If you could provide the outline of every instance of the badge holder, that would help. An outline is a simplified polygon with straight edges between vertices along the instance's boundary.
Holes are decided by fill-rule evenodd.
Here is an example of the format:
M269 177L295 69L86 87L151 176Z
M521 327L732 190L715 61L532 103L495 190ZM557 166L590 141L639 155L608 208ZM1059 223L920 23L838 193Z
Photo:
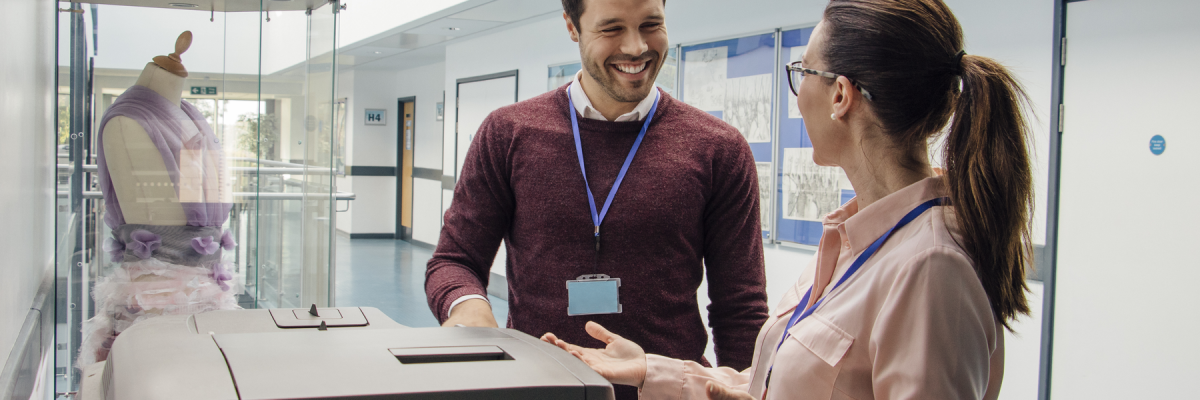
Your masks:
M619 278L612 278L605 274L580 275L576 280L570 280L566 282L568 291L568 316L622 313L622 306L619 301L619 288L621 284Z

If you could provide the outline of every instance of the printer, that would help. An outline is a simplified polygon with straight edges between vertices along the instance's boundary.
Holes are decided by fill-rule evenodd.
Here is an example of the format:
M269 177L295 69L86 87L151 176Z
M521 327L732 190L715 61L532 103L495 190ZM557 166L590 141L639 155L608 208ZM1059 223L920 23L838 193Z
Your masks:
M306 309L235 310L157 317L140 322L118 336L106 361L84 372L80 399L129 400L158 399L196 400L321 399L614 399L612 385L585 364L563 350L515 330L488 328L407 328L394 322L376 308L362 307L314 308Z

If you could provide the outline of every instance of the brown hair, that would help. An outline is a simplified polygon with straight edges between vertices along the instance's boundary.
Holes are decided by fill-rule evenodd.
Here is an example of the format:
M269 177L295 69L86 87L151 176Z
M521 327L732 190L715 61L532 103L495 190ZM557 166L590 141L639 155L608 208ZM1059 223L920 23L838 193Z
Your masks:
M963 54L963 34L955 16L941 0L832 0L825 10L823 28L827 45L823 55L829 71L848 76L872 94L871 107L893 144L918 149L949 124L944 153L945 181L961 233L960 244L971 257L994 314L1006 328L1018 314L1028 314L1024 270L1031 260L1030 219L1032 208L1032 170L1027 149L1029 130L1022 113L1022 104L1029 104L1025 92L1005 67L989 58Z
M581 31L580 23L580 19L585 10L584 3L585 0L562 0L562 3L564 11L571 19L577 32ZM662 0L665 7L666 0Z

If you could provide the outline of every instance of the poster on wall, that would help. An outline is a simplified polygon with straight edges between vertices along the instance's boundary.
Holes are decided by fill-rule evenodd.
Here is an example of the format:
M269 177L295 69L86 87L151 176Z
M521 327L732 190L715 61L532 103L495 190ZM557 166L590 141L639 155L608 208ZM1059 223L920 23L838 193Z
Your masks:
M823 217L837 209L840 205L841 193L840 184L843 173L840 168L819 166L812 160L813 148L783 148L782 198L783 206L781 212L783 218L792 220L821 221Z
M788 119L800 119L801 115L798 108L797 101L797 96L791 92L790 88L785 88L784 92L786 92L788 99L787 112L786 114ZM788 64L793 62L802 61L807 46L796 46L787 49L788 58L786 58ZM786 79L784 83L786 84Z
M760 225L763 230L767 230L769 226L771 217L768 211L770 207L772 194L773 190L771 177L773 170L772 163L768 162L756 162L759 194L760 214Z
M777 179L775 157L773 153L773 110L772 97L776 73L775 34L769 33L681 47L680 73L682 77L679 95L684 102L721 119L736 129L749 144L759 171L760 189L767 191L760 194L760 211L764 237L769 237L776 210L775 189Z

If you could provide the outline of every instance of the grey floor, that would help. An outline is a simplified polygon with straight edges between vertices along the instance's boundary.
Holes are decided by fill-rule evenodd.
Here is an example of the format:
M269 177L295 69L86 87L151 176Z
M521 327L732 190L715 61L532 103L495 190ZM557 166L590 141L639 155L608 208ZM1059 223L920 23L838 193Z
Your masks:
M411 327L429 327L438 326L437 321L427 305L424 286L426 264L432 255L432 250L416 246L402 240L380 239L351 239L339 232L336 239L336 307L363 306L378 308L398 323ZM508 306L506 300L489 296L497 321L506 321Z

